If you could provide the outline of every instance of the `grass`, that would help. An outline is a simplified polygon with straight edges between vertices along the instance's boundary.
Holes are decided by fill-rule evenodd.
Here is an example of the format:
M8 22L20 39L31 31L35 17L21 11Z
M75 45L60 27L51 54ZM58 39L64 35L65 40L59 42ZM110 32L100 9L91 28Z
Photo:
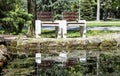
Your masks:
M101 26L105 27L108 26L119 26L120 28L120 21L87 21L87 26L98 26L96 27Z
M87 37L92 36L100 36L112 33L120 33L120 31L116 31L102 30L90 30L88 31L87 31L86 35ZM42 32L41 37L44 38L55 38L55 30L42 30ZM73 38L80 37L80 35L79 30L68 30L67 33L67 37L69 38Z

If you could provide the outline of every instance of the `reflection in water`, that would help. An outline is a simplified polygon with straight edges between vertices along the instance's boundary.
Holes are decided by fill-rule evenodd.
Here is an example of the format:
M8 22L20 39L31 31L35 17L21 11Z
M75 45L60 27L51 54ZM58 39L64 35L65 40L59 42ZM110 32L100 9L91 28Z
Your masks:
M90 50L74 50L69 52L64 53L58 52L55 54L56 53L52 53L42 54L41 57L42 59L40 65L39 63L37 67L34 65L33 65L35 62L35 55L28 54L26 55L22 54L24 55L11 54L12 59L8 64L3 70L3 76L25 76L29 75L30 76L38 74L38 76L120 76L120 50L116 50L106 51ZM12 69L14 70L15 71L12 71ZM16 72L15 69L16 69L17 69ZM10 74L8 74L9 72L10 72ZM37 69L37 74L36 72ZM23 69L24 67L24 71ZM11 71L13 72L11 73ZM31 72L32 70L32 74ZM25 71L25 75L24 73ZM63 66L60 66L61 65Z

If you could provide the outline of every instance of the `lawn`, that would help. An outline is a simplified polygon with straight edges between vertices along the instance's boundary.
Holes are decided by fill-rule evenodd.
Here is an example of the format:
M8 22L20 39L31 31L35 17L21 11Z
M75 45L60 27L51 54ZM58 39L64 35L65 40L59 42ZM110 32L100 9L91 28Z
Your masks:
M120 21L87 21L87 26L99 26L97 27L102 26L104 27L109 26L116 26L120 27Z
M90 30L88 31L87 31L86 35L87 37L92 36L101 36L112 33L120 33L120 31L116 31L102 30ZM41 37L44 38L55 38L55 30L42 30L42 32ZM68 30L67 33L67 37L69 38L73 38L80 37L80 35L79 30Z

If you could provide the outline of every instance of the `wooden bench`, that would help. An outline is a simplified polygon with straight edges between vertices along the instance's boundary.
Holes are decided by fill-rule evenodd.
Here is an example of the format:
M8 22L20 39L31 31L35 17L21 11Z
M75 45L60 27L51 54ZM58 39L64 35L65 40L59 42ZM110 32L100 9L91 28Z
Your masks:
M80 26L80 33L81 37L85 37L86 31L86 20L78 20L79 14L78 12L63 12L62 15L62 19L67 21L67 22L66 26L63 26L62 31L63 29L62 33L63 31L63 37L66 38L67 32L67 26Z
M61 37L61 27L59 25L59 21L54 21L53 14L53 12L38 12L37 15L37 20L35 22L35 28L36 38L40 37L41 33L41 30L42 26L55 26L56 33L56 37L59 38Z

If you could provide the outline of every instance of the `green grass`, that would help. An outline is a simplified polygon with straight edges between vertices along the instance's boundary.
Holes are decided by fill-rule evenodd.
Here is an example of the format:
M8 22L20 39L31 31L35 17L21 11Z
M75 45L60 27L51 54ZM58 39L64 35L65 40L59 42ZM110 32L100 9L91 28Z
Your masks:
M112 33L120 33L120 31L116 31L102 30L90 30L88 31L87 31L86 35L87 37L92 36L100 36ZM42 30L42 32L41 37L44 38L55 38L55 31L53 30ZM67 33L67 37L70 38L75 38L80 37L80 35L79 30L68 30Z
M120 28L120 21L87 21L87 26L102 26L106 27L107 26L119 26Z
M90 30L88 31L87 31L86 35L89 36L102 36L107 34L116 33L120 33L120 31L116 31L104 30Z
M42 32L41 37L45 38L43 37L47 38L45 37L50 38L55 38L56 34L55 36L55 30L42 30Z

